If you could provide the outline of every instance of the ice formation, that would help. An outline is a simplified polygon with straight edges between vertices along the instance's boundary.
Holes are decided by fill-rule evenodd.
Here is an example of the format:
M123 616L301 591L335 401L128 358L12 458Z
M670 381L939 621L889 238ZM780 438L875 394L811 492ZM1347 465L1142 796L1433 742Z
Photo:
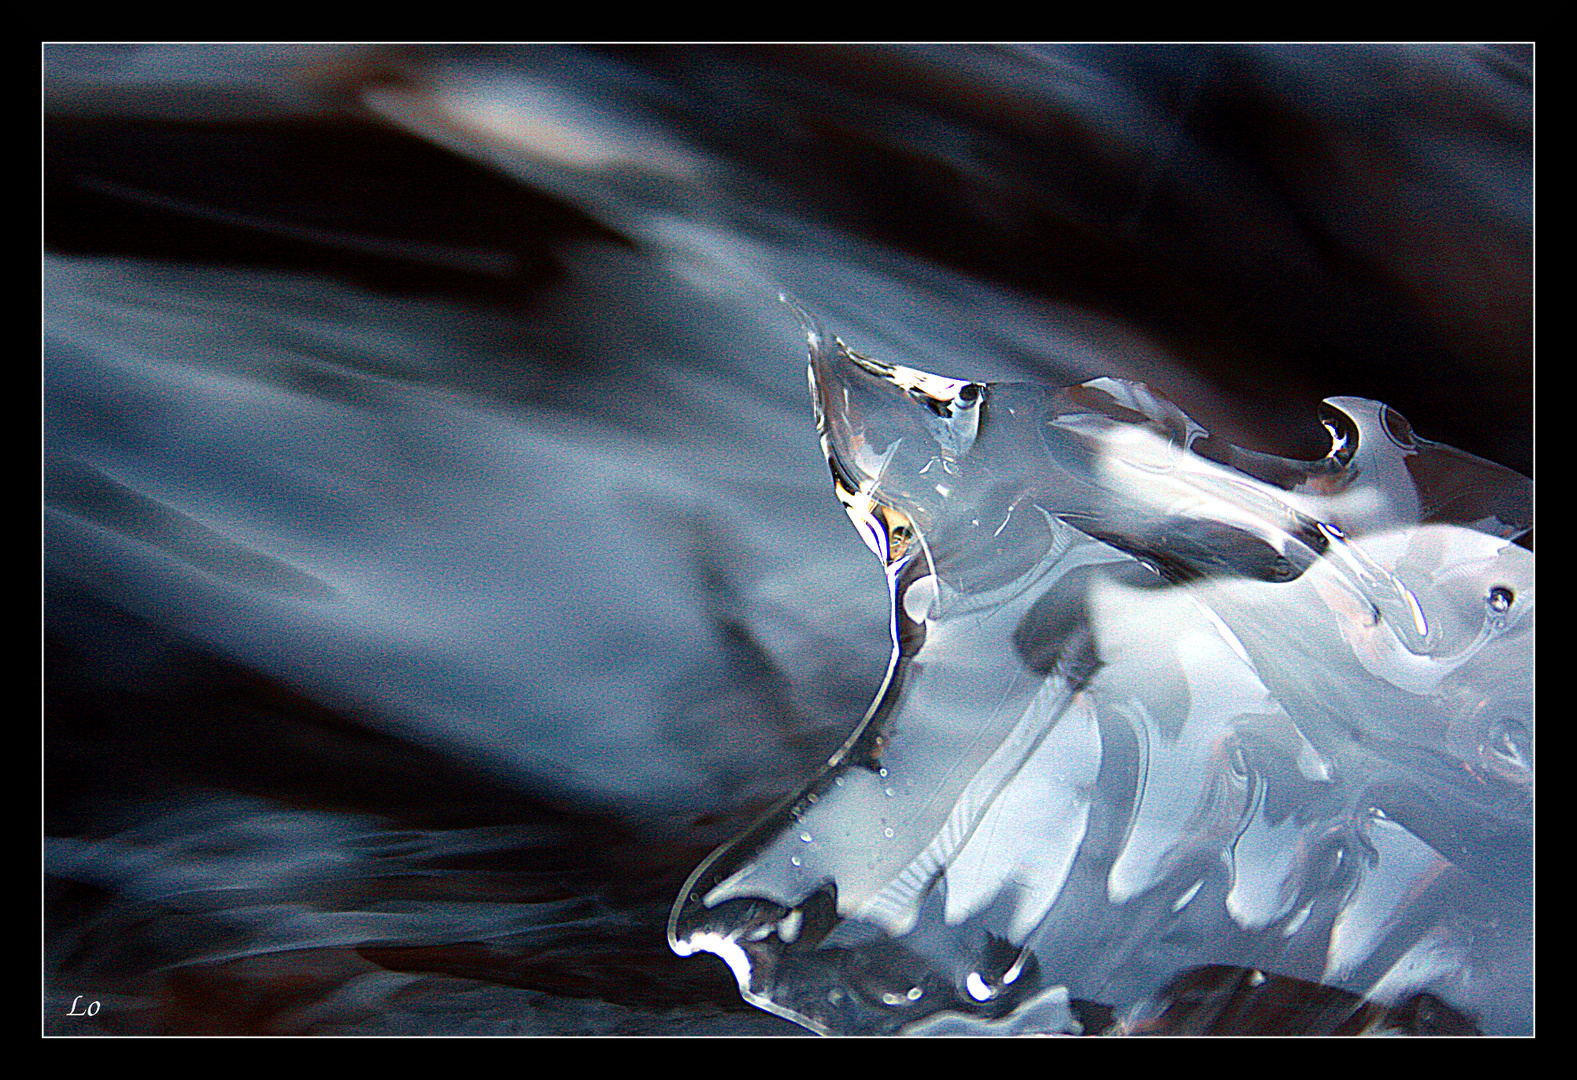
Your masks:
M1317 462L1285 460L1227 446L1147 386L1106 378L1067 388L963 381L862 357L807 320L816 418L838 496L891 582L894 653L884 686L859 726L813 781L699 866L675 904L668 935L677 953L713 952L729 963L749 1001L824 1033L1081 1031L1078 1001L1138 1010L1178 973L1219 964L1327 985L1384 1004L1425 990L1495 1033L1531 1030L1531 907L1533 552L1515 542L1531 530L1531 481L1502 467L1416 436L1398 413L1372 400L1331 398L1322 413L1332 448Z

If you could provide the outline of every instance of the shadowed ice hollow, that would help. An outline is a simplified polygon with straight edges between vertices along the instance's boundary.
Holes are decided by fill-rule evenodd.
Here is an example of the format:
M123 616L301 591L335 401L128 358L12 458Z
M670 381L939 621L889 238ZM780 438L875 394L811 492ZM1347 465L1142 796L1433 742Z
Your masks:
M1332 448L1310 463L1225 446L1149 387L1108 378L1066 388L957 380L858 356L806 318L817 421L839 500L888 573L894 650L885 684L856 731L809 784L699 866L677 901L668 928L673 949L722 956L751 1002L824 1033L1080 1031L1075 1002L1142 1005L1182 970L1227 964L1340 988L1385 1005L1427 990L1495 1034L1531 1031L1531 915L1533 552L1515 542L1531 530L1531 481L1507 469L1416 436L1399 413L1368 399L1331 398L1321 414Z

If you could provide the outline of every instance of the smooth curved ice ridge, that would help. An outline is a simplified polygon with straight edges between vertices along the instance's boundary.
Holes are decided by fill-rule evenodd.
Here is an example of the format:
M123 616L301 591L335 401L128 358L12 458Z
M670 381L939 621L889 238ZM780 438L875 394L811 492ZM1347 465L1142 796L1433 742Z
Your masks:
M1504 468L1416 436L1397 412L1368 399L1329 399L1321 415L1333 445L1321 461L1289 461L1225 446L1150 388L1109 378L1066 388L968 382L861 357L808 319L811 393L837 494L891 582L894 653L884 686L856 731L809 784L696 869L671 913L670 946L722 956L751 1002L825 1033L1080 1031L1071 1002L1144 1003L1182 970L1226 964L1329 985L1384 1003L1426 990L1493 1032L1531 1031L1531 910L1533 553L1513 542L1531 530L1531 481Z

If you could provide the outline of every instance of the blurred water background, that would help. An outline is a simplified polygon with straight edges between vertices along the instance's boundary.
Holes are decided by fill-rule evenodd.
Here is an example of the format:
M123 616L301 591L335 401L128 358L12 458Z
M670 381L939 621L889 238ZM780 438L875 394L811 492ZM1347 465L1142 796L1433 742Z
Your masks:
M1103 375L1143 379L1237 446L1304 458L1325 453L1315 406L1331 394L1386 400L1423 434L1532 475L1532 49L1521 46L634 47L52 46L45 48L45 1031L53 1033L798 1034L799 1028L744 1006L721 962L671 957L662 938L668 903L698 859L809 775L857 721L882 677L889 648L883 575L834 500L806 394L803 336L777 295L787 290L861 352L955 376L1069 383Z

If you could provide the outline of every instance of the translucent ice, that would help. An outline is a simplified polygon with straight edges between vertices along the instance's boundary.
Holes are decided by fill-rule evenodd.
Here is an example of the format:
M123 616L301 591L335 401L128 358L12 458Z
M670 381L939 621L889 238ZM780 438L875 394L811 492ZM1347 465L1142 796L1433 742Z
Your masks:
M1396 412L1367 399L1330 399L1322 413L1332 449L1312 463L1269 457L1221 444L1154 390L1109 378L1067 388L969 382L864 358L808 322L816 419L838 496L891 582L894 653L884 686L856 731L809 784L699 866L675 904L668 934L676 952L719 954L753 1003L827 1033L1080 1031L1077 1003L1143 1004L1182 970L1230 964L1389 1001L1426 990L1499 1033L1531 1029L1531 912L1533 553L1514 542L1531 529L1531 481L1504 468L1416 436Z

